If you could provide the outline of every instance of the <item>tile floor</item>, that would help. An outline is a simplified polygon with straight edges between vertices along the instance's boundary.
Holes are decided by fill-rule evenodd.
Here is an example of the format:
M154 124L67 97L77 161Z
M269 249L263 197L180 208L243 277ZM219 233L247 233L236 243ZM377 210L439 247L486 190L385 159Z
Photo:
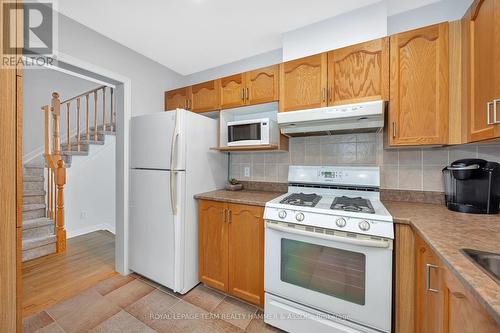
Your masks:
M253 333L282 332L264 323L262 319L262 311L256 307L199 284L186 295L177 294L168 289L137 275L124 277L119 275L103 281L97 285L71 298L54 305L45 310L24 319L23 324L25 333L119 332L144 333L164 332L187 333L207 333L212 332L221 333L244 332Z

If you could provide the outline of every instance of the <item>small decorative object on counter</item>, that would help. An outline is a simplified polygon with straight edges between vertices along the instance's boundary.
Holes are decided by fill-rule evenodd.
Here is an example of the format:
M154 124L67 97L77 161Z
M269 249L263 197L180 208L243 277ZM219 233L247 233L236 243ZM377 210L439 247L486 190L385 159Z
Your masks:
M237 179L232 178L228 180L228 183L226 183L225 189L231 191L238 191L243 189L243 185L236 180Z

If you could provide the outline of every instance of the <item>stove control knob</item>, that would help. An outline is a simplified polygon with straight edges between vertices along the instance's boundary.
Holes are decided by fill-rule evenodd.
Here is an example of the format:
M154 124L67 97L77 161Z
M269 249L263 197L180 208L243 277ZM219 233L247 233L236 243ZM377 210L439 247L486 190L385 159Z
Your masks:
M305 216L304 215L303 213L297 213L295 217L298 222L300 222L304 221Z
M287 214L285 210L280 210L278 213L279 218L283 219L286 218Z
M359 228L363 231L368 231L370 229L370 225L369 222L368 222L364 220L365 221L361 221L358 226L359 226Z
M346 220L343 218L338 218L336 221L336 225L341 228L345 227L346 225Z

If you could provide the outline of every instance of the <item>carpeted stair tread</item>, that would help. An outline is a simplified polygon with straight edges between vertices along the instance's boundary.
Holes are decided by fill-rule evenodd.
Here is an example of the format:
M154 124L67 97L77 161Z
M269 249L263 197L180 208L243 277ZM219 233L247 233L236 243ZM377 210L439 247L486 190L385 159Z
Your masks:
M22 223L22 229L24 230L42 227L45 226L54 224L53 220L46 217L42 217L42 218L33 219L29 220L24 220Z

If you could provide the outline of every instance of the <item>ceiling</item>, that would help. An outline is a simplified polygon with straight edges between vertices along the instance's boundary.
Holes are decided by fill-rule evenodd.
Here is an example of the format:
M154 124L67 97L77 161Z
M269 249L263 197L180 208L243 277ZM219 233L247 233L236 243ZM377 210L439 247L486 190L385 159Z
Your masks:
M281 44L281 34L343 13L375 3L381 0L199 0L149 0L145 1L131 0L65 0L58 3L60 12L141 54L183 75L190 74L280 48ZM439 0L386 0L388 7L388 14L391 15L434 2Z

